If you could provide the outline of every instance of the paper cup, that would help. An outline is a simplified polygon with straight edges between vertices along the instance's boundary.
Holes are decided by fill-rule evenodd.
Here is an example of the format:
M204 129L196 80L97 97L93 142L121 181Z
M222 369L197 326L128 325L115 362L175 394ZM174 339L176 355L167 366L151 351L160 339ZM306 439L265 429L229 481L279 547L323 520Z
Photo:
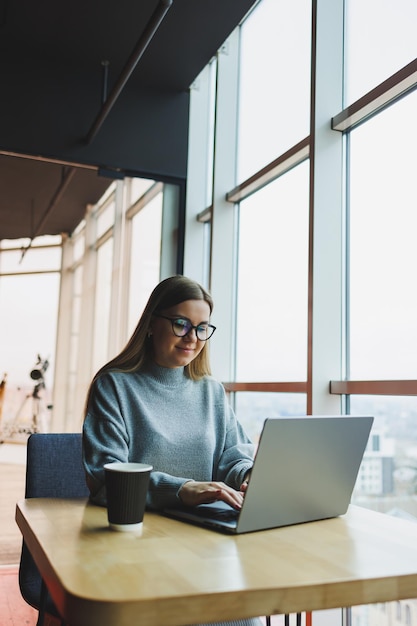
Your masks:
M141 532L143 520L146 504L146 498L148 489L150 474L153 468L150 464L114 462L104 465L107 500L107 509L109 525L114 530L123 531L132 531Z

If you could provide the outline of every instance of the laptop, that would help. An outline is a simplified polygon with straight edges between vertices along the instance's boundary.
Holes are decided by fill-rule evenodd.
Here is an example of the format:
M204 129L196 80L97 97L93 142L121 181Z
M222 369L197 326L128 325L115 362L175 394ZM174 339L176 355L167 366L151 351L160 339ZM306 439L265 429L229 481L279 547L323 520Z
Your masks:
M237 511L220 501L195 507L182 507L162 510L163 514L176 519L232 534L239 534L336 517L346 513L355 484L374 418L370 416L303 416L295 417L269 418L265 420L248 486L241 510Z

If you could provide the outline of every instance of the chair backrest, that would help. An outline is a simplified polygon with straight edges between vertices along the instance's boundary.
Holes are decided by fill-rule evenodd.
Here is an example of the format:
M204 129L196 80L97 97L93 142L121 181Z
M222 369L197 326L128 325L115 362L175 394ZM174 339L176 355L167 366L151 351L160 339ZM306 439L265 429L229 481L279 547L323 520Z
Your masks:
M25 498L68 498L88 497L89 493L86 483L85 473L82 462L82 433L34 433L27 440L27 456ZM35 608L45 610L52 615L60 617L48 593L44 599L42 593L42 581L39 572L25 543L23 541L19 572L19 584L22 595L26 602Z
M27 457L25 498L48 497L73 498L89 496L82 460L82 433L35 433L30 436L27 443Z

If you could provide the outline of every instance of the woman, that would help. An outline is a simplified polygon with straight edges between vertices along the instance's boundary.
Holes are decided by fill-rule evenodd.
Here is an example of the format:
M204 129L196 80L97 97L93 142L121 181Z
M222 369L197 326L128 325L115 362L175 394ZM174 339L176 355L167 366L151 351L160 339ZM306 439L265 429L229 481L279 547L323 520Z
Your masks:
M154 469L151 474L147 506L155 510L182 504L190 506L222 500L237 509L241 508L248 475L253 463L254 447L228 404L223 386L211 377L208 350L208 340L216 329L210 322L213 305L211 297L199 284L183 276L174 276L161 282L152 293L132 337L120 354L99 370L93 380L88 393L83 433L84 462L91 499L98 504L106 505L103 464L114 461L151 463ZM256 626L261 623L256 619L228 622L228 626Z
M253 446L229 407L223 387L211 377L207 341L216 328L209 323L213 305L210 295L198 284L184 276L174 276L161 282L153 291L131 339L121 353L99 370L93 380L88 394L84 427L84 462L92 501L106 505L103 465L115 461L145 462L153 465L147 505L155 510L182 503L191 506L223 499L238 510L241 506L248 473L252 466Z

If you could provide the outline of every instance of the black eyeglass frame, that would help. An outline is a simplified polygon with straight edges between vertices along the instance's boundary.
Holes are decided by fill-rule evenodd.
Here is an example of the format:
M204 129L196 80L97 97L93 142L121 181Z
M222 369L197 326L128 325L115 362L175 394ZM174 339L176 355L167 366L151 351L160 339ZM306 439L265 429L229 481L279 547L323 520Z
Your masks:
M189 319L184 317L179 316L175 317L171 317L165 316L161 314L153 313L154 317L162 318L167 320L171 322L172 330L175 336L180 337L185 337L194 329L196 333L196 336L199 341L206 341L211 338L214 333L216 329L216 326L209 324L205 324L206 327L212 331L209 336L205 338L200 338L198 334L198 330L201 326L201 323L197 325L193 325ZM178 320L185 320L189 325L189 329L183 334L179 335L175 332L174 325Z

